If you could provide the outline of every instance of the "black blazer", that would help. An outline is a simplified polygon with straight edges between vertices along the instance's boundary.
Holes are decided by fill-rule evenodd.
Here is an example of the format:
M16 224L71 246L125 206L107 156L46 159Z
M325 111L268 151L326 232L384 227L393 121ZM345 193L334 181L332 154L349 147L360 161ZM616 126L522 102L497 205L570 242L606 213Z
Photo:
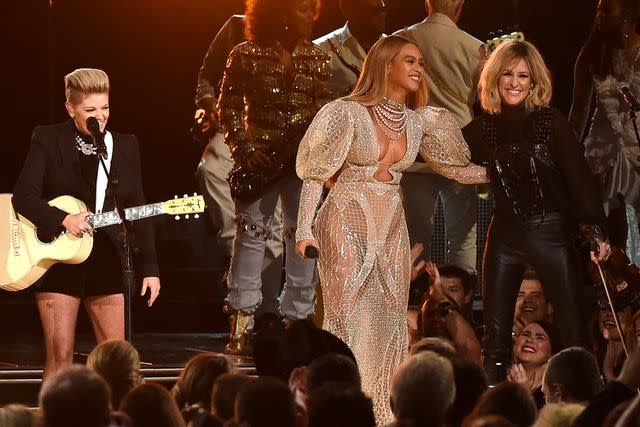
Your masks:
M54 236L62 230L62 222L68 213L48 205L47 201L62 195L69 195L81 200L91 209L96 205L92 196L93 192L82 177L79 156L84 155L75 148L74 122L70 120L56 125L38 127L34 130L30 149L14 189L13 202L15 210L33 222L44 236ZM145 204L141 173L138 139L133 135L120 134L112 132L114 144L110 170L112 180L117 180L116 192L119 203L125 208ZM148 220L140 220L133 223L137 246L141 252L142 261L139 266L142 277L159 276L152 225ZM120 227L110 226L103 229L114 245L120 251L119 237ZM103 211L113 210L112 197L106 196Z

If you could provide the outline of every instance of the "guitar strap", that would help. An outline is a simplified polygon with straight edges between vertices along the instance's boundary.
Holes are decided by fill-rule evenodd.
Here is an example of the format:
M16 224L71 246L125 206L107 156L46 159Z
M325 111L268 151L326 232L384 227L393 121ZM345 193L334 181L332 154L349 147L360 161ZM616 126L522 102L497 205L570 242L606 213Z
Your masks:
M359 79L361 71L360 68L348 62L343 56L335 44L331 39L327 39L328 42L331 49L336 55L342 64L348 69L355 75L356 79Z

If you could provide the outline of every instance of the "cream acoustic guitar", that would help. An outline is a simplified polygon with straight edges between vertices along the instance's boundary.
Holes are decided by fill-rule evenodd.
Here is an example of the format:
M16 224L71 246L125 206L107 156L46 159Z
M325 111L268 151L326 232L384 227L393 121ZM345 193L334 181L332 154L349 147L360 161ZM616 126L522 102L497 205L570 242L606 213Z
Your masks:
M88 233L78 238L70 233L62 233L49 242L44 242L39 239L36 227L27 218L15 213L11 202L12 194L0 194L0 289L11 291L23 290L33 284L55 263L79 264L87 259L93 247L93 236ZM163 202L128 208L124 210L125 218L130 221L166 214L189 217L190 214L203 213L205 206L203 197L198 195L190 196L179 197ZM74 214L87 211L86 205L81 201L71 196L60 196L47 203L69 213ZM123 222L116 210L87 216L87 222L95 229Z

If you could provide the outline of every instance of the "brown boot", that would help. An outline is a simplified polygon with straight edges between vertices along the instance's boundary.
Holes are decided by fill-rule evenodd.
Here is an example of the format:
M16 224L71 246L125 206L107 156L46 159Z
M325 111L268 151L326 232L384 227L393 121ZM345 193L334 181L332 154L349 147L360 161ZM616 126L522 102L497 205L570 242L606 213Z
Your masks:
M240 311L236 311L230 315L230 337L223 353L234 355L250 356L253 352L249 342L252 334L254 323L254 319L253 314Z

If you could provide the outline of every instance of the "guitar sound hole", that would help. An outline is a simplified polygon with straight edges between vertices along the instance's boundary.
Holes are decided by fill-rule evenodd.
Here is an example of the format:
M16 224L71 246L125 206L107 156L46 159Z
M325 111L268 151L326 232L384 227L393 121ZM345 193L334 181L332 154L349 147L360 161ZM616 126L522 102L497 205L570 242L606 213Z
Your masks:
M37 231L36 234L37 239L42 243L46 244L54 242L57 237L57 236L46 235L39 231Z

